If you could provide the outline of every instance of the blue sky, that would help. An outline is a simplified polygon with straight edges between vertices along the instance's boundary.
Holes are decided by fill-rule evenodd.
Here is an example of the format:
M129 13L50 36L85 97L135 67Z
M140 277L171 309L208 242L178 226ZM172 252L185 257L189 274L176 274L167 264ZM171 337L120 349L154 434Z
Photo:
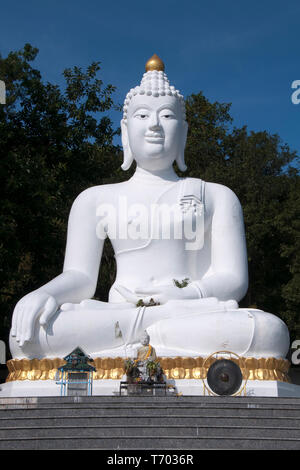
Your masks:
M190 1L160 0L162 2L81 0L26 0L12 0L1 4L0 52L5 57L10 50L20 49L27 42L40 49L35 65L41 70L44 79L54 83L62 84L62 70L75 65L84 67L95 61L101 61L102 70L101 76L105 84L111 83L116 86L115 100L121 103L129 89L140 82L146 60L155 52L164 60L169 81L185 96L202 91L209 100L232 104L231 112L236 126L247 125L249 130L264 130L279 134L283 141L300 154L299 124L300 120L300 105L293 105L291 99L293 80L300 80L299 54L300 38L300 2L296 0L285 1L253 0L249 2L233 0ZM117 121L121 117L114 113L113 118Z

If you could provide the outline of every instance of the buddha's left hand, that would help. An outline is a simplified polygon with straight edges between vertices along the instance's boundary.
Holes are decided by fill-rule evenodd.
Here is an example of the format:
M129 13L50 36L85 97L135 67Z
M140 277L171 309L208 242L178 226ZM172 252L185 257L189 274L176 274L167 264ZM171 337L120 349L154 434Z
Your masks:
M165 285L146 287L139 287L132 292L125 288L120 286L118 290L128 302L135 303L142 299L145 304L150 303L151 299L156 303L164 304L170 300L191 299L199 299L199 291L189 283L186 287L180 288L174 285Z

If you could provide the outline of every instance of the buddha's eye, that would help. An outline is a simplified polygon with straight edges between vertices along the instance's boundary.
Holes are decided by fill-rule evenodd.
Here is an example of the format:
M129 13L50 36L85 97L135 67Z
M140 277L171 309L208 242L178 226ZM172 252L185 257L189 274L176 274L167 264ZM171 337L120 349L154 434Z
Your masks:
M169 112L166 112L161 114L161 118L166 119L171 119L175 117L173 113Z
M147 119L148 115L149 114L143 113L136 113L135 116L137 118L143 120Z

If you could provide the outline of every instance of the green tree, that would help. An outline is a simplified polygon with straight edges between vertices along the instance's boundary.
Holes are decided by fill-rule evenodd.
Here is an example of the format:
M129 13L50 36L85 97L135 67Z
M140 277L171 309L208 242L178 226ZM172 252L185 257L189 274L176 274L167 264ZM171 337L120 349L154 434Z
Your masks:
M120 149L112 143L116 133L106 113L114 106L112 96L115 88L111 85L104 86L99 77L100 63L94 62L84 72L80 67L64 70L65 88L43 81L40 72L32 67L31 63L36 57L38 50L27 43L22 51L12 52L5 58L0 57L0 79L6 83L7 104L0 107L0 142L1 174L0 186L2 205L0 221L0 280L1 284L0 299L0 336L7 339L13 309L15 304L24 294L33 290L57 275L61 271L65 246L68 215L72 202L80 192L90 186L104 183L114 175L120 165ZM104 263L104 285L108 273Z
M284 303L284 308L281 315L284 321L288 324L292 334L292 339L299 339L300 331L299 313L300 301L300 180L299 176L295 170L291 170L289 176L289 198L285 206L277 215L275 224L281 234L282 240L280 247L280 255L284 262L288 272L281 285L281 293Z
M211 103L201 93L188 97L186 101L189 130L186 151L186 158L189 175L229 186L237 195L243 207L247 242L249 269L249 288L241 306L255 305L259 308L279 315L288 325L292 338L297 336L299 329L298 313L300 306L299 235L299 173L294 167L299 157L287 145L283 145L278 135L272 135L265 131L259 132L248 132L246 127L232 129L232 121L229 104Z

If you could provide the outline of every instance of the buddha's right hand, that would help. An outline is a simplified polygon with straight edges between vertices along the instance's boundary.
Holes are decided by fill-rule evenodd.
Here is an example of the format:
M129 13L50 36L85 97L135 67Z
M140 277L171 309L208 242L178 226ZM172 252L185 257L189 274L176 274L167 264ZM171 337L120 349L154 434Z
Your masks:
M14 310L13 314L11 334L19 344L21 348L25 342L30 342L33 338L36 319L39 318L40 325L45 326L58 309L58 304L54 297L50 295L46 292L41 290L37 290L23 297L17 304Z

